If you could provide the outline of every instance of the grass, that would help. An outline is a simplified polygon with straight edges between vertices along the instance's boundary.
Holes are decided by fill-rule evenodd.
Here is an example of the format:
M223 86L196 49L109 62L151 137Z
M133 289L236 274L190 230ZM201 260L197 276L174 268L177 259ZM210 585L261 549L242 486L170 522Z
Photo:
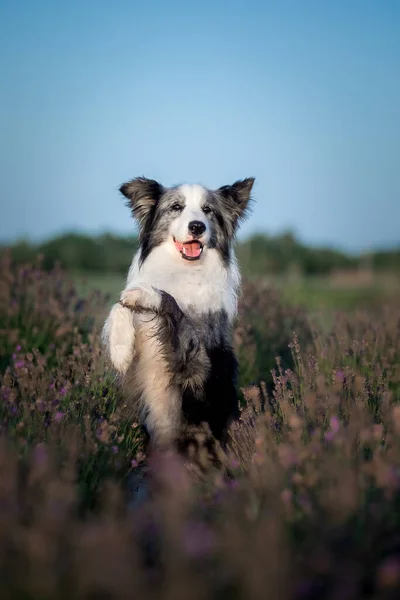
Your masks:
M282 294L282 301L293 306L303 306L312 311L319 310L332 311L365 308L382 302L400 292L400 278L392 275L369 274L364 282L355 271L352 277L350 272L343 280L336 276L295 277L269 277L265 279L268 285L278 288ZM109 295L113 301L119 297L119 293L124 287L126 277L120 274L112 274L100 275L96 273L86 273L72 272L71 276L76 284L78 293L85 296L93 290L98 290L105 295Z
M280 293L280 302L290 307L301 307L306 310L310 318L327 332L333 325L335 313L339 311L353 312L357 310L370 308L381 305L392 298L400 296L400 278L392 274L387 275L367 273L364 277L358 272L349 272L341 276L287 277L275 277L271 276L258 281L270 287L277 289ZM107 274L102 276L97 273L86 273L72 272L71 276L80 295L86 296L94 290L98 290L107 297L107 301L110 305L117 300L121 291L125 285L125 276L118 274Z
M285 600L350 599L388 600L400 597L400 554L398 538L400 523L400 317L396 282L380 289L373 283L342 279L275 282L274 288L259 280L245 281L234 342L240 360L243 409L240 421L232 426L229 449L220 455L221 467L210 465L203 449L204 470L200 471L171 452L144 458L139 428L126 415L118 386L102 355L98 334L104 313L121 288L122 278L82 280L75 276L78 290L61 271L44 272L38 264L16 267L5 253L0 262L0 585L1 598L31 600L88 599L129 599L134 594L146 599L281 599ZM142 506L129 510L130 477L146 464L149 471L150 496ZM320 327L307 312L321 309L329 311L330 327ZM93 290L101 286L112 298Z
M110 298L110 302L113 302L117 300L121 291L124 287L126 277L120 274L114 274L100 275L97 273L86 273L72 272L70 275L76 285L77 293L81 296L85 297L93 291L98 290L104 295Z

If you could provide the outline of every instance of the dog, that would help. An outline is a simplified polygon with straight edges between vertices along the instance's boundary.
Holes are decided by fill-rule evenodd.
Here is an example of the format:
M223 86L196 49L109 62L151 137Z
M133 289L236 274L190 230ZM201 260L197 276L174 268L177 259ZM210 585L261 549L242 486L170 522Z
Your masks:
M232 336L240 284L240 274L234 250L235 236L240 223L248 214L254 178L247 178L212 191L198 184L166 188L154 180L138 177L122 185L120 191L126 199L139 230L139 248L128 271L127 282L118 302L112 307L103 327L102 338L112 364L119 376L126 405L144 426L152 443L157 447L173 446L185 437L187 431L205 425L215 439L224 445L230 423L239 416L237 385L238 364L234 353Z

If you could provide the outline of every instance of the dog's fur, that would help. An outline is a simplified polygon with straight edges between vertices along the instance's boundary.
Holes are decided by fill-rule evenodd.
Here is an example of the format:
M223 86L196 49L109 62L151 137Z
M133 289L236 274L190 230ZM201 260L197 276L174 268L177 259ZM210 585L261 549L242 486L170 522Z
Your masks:
M140 415L153 443L160 445L168 445L179 441L186 429L206 423L216 439L223 442L228 425L239 414L236 388L237 364L232 345L232 328L237 309L240 276L232 244L239 224L247 212L254 179L250 178L211 191L199 185L183 185L167 189L153 180L137 178L121 186L120 190L126 198L139 227L140 248L130 267L125 288L118 303L113 306L103 328L103 339L112 363L119 374L127 405Z

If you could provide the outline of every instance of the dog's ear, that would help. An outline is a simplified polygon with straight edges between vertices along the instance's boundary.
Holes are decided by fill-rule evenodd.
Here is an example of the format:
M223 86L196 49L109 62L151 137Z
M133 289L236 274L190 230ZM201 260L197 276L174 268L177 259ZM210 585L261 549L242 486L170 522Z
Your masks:
M120 191L128 200L127 204L131 209L132 215L138 222L140 227L142 227L147 217L156 205L163 192L163 186L156 181L142 177L138 177L120 186Z
M217 190L218 193L222 198L225 205L228 210L232 220L234 231L239 221L244 219L247 215L251 198L251 192L255 179L256 178L245 178L247 179L237 181L232 185L223 186Z

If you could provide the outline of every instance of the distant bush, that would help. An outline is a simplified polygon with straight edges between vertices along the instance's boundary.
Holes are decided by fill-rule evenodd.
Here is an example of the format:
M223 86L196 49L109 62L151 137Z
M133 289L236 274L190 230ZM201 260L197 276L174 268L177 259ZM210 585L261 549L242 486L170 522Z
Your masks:
M361 256L351 256L333 249L308 246L297 240L291 232L275 236L264 234L256 234L237 244L238 257L243 271L248 277L256 277L268 274L283 275L294 271L304 275L325 275L333 272L366 267L381 270L388 270L400 272L400 250L382 251ZM86 271L108 273L125 273L138 246L137 237L120 237L109 234L98 236L91 236L74 233L69 233L39 244L32 244L26 241L17 242L11 246L12 259L18 264L34 260L38 254L43 254L43 267L50 270L57 264L70 271Z
M127 269L138 246L137 239L133 237L120 237L109 234L98 236L91 236L74 233L69 233L36 245L23 241L15 243L10 249L12 259L17 264L22 264L34 261L39 254L43 257L42 264L43 268L47 270L53 269L57 265L68 271L73 271L111 273L126 273Z
M245 241L238 245L238 254L241 266L246 274L250 276L257 276L268 273L275 274L286 274L290 269L306 275L318 275L327 274L337 269L353 268L359 264L359 259L348 256L344 253L327 248L312 248L301 243L290 233L274 236L274 237L263 234L254 235Z
M400 260L400 249L396 249L392 250L382 251L377 251L371 254L368 258L373 268L378 269L399 270Z

